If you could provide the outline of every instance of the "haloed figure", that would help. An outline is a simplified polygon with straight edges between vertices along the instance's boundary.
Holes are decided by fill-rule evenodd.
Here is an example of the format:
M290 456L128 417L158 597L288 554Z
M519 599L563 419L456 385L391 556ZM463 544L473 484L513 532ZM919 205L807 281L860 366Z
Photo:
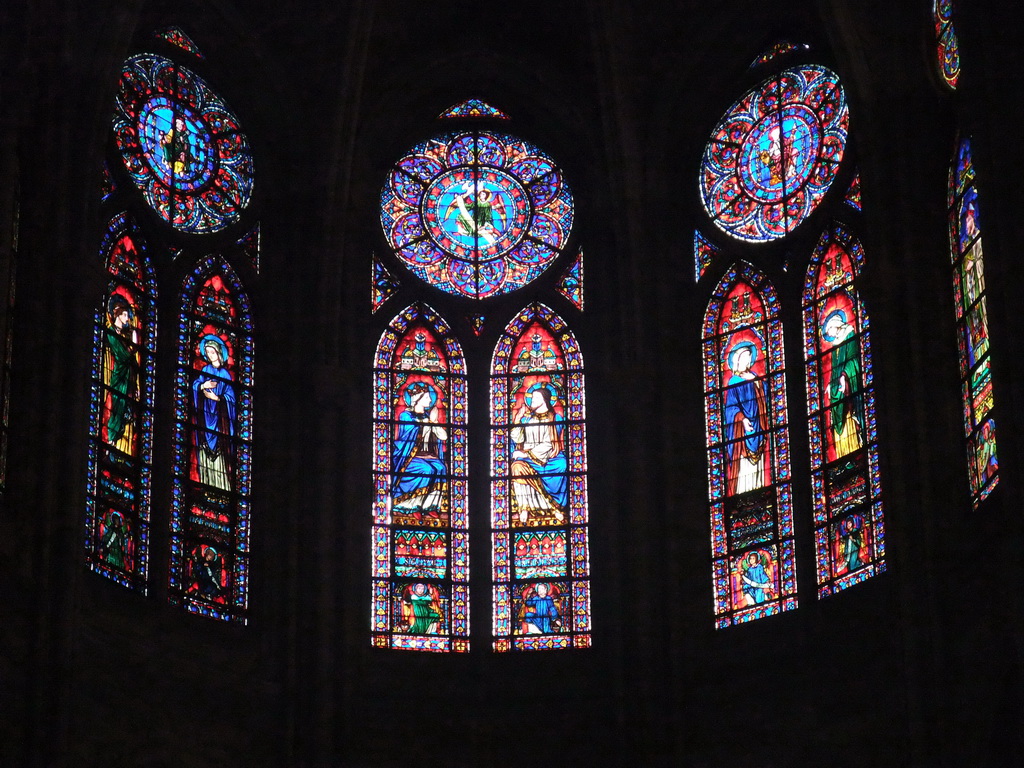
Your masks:
M223 596L224 589L221 583L221 563L219 554L213 546L208 546L201 553L198 549L193 558L193 577L195 585L191 591L196 591L203 597L209 600L215 600Z
M557 399L554 386L542 381L530 387L523 405L516 413L515 422L519 425L512 429L511 438L514 447L512 455L511 476L515 510L521 524L555 524L564 522L568 498L566 473L567 465L563 441L563 419L553 410Z
M103 559L109 564L119 569L125 569L126 539L126 531L123 516L115 511L110 511L104 519L105 528L101 540L101 544Z
M105 363L105 382L108 388L106 414L106 442L123 452L131 455L133 448L134 428L133 401L137 397L139 385L138 333L132 325L133 312L128 302L121 294L114 294L108 301L108 323L105 333L106 344Z
M406 626L406 631L411 634L437 634L443 617L440 604L440 596L437 588L423 583L415 583L404 590L402 608L402 616Z
M843 522L842 541L842 552L847 571L851 572L865 564L860 553L864 543L864 533L862 524L856 518L848 518Z
M196 429L195 434L199 478L202 483L221 490L231 490L231 440L235 433L236 399L231 373L227 370L228 352L226 344L216 335L208 334L201 339L199 349L206 362L193 384Z
M830 346L831 377L829 384L829 416L831 436L837 458L844 456L860 448L863 444L863 407L861 391L861 375L860 348L855 329L842 309L836 309L827 316L822 325L822 338Z
M748 606L763 603L771 597L771 581L766 567L768 563L767 557L756 551L750 551L742 560L740 566L740 574L742 582L742 589L747 601Z
M756 378L751 369L756 357L756 348L752 342L741 342L733 348L728 357L728 363L731 373L726 392L724 422L728 443L727 491L730 496L763 487L765 480L766 437L764 433L767 411L762 382Z
M540 583L535 588L526 590L527 595L523 600L522 623L522 631L527 634L548 634L561 629L561 621L555 602L548 584Z
M419 523L425 518L440 519L446 485L445 447L448 436L444 427L438 425L437 392L433 386L423 381L413 383L405 390L404 401L408 407L399 415L392 455L394 476L392 495L392 511L401 514L412 515Z

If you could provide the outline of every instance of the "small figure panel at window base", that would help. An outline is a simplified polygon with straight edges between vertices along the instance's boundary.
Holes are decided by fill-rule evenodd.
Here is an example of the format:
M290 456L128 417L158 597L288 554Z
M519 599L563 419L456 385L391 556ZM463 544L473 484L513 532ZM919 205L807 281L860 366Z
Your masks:
M185 283L181 297L177 374L175 386L174 477L172 486L170 582L171 602L183 605L188 611L221 620L247 623L249 579L254 351L249 302L232 268L217 257L209 257L198 265Z
M371 540L372 560L371 630L374 647L441 652L469 650L469 550L467 482L467 400L465 366L461 347L445 322L430 308L417 303L395 317L384 332L377 347L374 376L374 416L373 459L375 494Z
M828 596L885 570L885 529L879 466L869 320L854 284L865 260L862 244L836 224L821 239L810 261L804 289L803 310L805 358L811 456L818 597Z
M715 290L704 317L703 344L714 604L717 629L797 608L793 519L782 326L776 292L766 277L744 261L730 268Z
M583 361L576 339L564 322L545 305L534 304L521 311L506 328L493 353L491 388L491 430L493 614L494 649L500 651L590 647L591 639L590 577L586 472L585 395Z
M120 214L110 222L100 250L106 262L107 287L95 317L88 459L85 547L89 568L124 586L143 593L147 592L150 545L150 521L153 448L154 363L156 333L155 282L143 239L126 214Z

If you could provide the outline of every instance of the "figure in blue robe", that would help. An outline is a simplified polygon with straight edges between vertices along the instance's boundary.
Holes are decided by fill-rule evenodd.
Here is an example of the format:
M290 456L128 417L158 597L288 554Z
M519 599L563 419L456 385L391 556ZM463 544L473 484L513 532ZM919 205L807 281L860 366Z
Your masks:
M757 551L753 551L744 557L739 568L743 585L742 589L748 601L748 605L754 605L762 603L769 599L771 595L771 581L765 565L768 565L767 557L760 555Z
M510 469L515 513L520 524L558 524L565 522L565 512L568 502L567 461L563 443L564 420L554 410L556 395L552 384L540 381L529 388L526 400L515 416L517 426L511 432L511 439L514 446Z
M230 471L231 439L235 433L236 399L231 373L227 370L228 350L223 340L212 334L208 334L201 339L200 348L207 362L193 383L196 431L197 465L200 482L218 489L230 491L232 487Z
M726 469L727 495L735 495L764 486L765 470L765 437L764 433L767 408L762 383L751 370L757 351L752 342L741 342L732 349L728 358L731 374L726 391L724 413L724 426L728 457Z
M843 522L842 549L847 571L851 572L864 565L861 555L861 549L863 545L863 530L862 521L858 518L848 518Z
M437 390L425 382L414 382L405 390L404 399L409 407L399 415L392 453L393 467L392 510L400 514L412 515L417 522L423 522L423 514L438 521L441 516L447 472L445 461L446 430L437 424L433 409L437 400Z
M554 599L551 595L547 584L539 583L524 601L522 632L529 634L549 634L561 629L560 617Z

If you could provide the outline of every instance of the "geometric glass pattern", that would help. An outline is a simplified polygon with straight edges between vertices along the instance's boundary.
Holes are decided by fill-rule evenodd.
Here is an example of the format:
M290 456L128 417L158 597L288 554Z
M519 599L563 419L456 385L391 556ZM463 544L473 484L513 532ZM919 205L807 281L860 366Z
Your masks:
M861 181L859 172L857 172L845 197L844 202L852 207L856 210L862 211L861 186Z
M555 287L558 292L575 306L581 313L584 308L583 280L584 276L583 261L583 252L581 248L576 258L564 273Z
M153 422L156 325L156 299L154 278L144 242L126 214L119 214L109 224L101 248L107 274L107 286L94 320L86 512L85 551L89 568L130 589L146 593L149 566L151 490L153 454Z
M944 80L951 89L956 89L959 79L961 65L958 39L952 19L953 15L953 0L933 0L933 15L937 45L937 54L940 70Z
M493 626L495 651L590 647L591 641L591 613L586 470L585 399L583 360L577 341L563 320L542 304L535 303L520 312L509 324L495 347L491 371L491 435Z
M828 191L844 155L849 123L849 111L839 77L823 66L807 65L786 69L750 90L728 110L714 130L704 153L700 178L700 191L705 210L720 230L743 241L771 241L785 236L807 218Z
M807 50L811 47L806 44L794 44L788 41L780 41L774 45L755 59L750 66L751 69L758 67L791 52L799 50Z
M109 168L105 162L102 170L101 193L101 200L104 201L116 191L116 186L111 175Z
M371 294L372 312L376 312L386 301L398 291L399 283L374 253L372 257L372 277Z
M373 467L375 490L371 530L372 580L371 620L372 642L375 647L440 652L469 651L469 543L467 495L467 397L465 364L461 348L445 322L428 306L415 303L396 316L382 335L376 351L374 375L374 444Z
M129 174L142 193L147 203L159 216L178 230L198 234L220 231L237 221L250 200L253 188L253 165L248 141L236 118L222 99L191 71L155 54L144 53L130 57L123 65L113 120L113 128L117 145Z
M992 374L986 298L986 290L979 197L976 185L969 138L963 138L958 142L949 173L948 210L949 231L962 391L964 427L967 440L972 501L974 508L991 493L998 481L998 465Z
M484 102L478 99L469 99L453 106L441 113L438 117L439 119L460 118L494 118L508 120L509 116L503 112Z
M484 327L486 319L484 315L476 314L469 317L470 324L476 336L480 336Z
M162 39L195 56L200 59L205 58L198 47L181 29L176 26L173 26L154 32L155 37Z
M695 230L694 237L694 252L695 280L699 281L717 254L721 251L699 232Z
M797 608L797 596L783 334L777 294L765 275L744 261L729 268L713 293L703 321L703 353L714 597L716 629Z
M207 256L191 271L184 283L180 299L174 417L174 476L172 481L170 583L171 603L183 605L187 611L222 620L246 623L248 606L252 454L254 353L251 312L247 296L230 265L217 256Z
M864 265L864 252L860 242L836 224L822 237L810 261L803 294L804 348L810 441L818 594L820 598L837 592L885 570L885 532L878 457L873 375L868 318L854 284Z
M389 174L381 193L381 220L384 232L396 255L418 278L448 293L478 299L502 294L520 288L535 279L558 257L569 236L573 219L573 198L558 166L536 146L512 136L484 131L466 131L442 135L416 145L398 161Z

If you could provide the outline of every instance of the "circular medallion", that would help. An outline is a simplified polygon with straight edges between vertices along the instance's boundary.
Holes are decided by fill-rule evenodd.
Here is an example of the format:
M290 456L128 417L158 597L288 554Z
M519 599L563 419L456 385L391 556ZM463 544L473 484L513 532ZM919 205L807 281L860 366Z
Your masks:
M526 231L524 224L530 217L530 206L527 193L517 181L507 174L495 169L464 167L443 174L430 184L422 198L423 216L430 236L443 251L461 259L476 257L483 260L504 254L522 239Z
M236 118L221 98L198 75L166 58L152 54L141 54L130 58L123 65L113 122L115 140L129 174L150 207L178 230L198 234L220 231L236 222L250 201L253 188L253 165L249 143Z
M527 142L511 136L486 132L465 132L441 136L416 146L396 163L381 193L381 222L396 256L418 277L447 292L472 298L484 298L512 291L534 280L557 258L569 236L573 215L573 199L560 171L546 154Z
M720 121L707 145L702 163L700 189L704 208L719 229L737 238L752 241L768 241L780 238L792 231L814 210L831 186L844 154L850 117L839 77L822 66L803 66L785 70L744 95Z

